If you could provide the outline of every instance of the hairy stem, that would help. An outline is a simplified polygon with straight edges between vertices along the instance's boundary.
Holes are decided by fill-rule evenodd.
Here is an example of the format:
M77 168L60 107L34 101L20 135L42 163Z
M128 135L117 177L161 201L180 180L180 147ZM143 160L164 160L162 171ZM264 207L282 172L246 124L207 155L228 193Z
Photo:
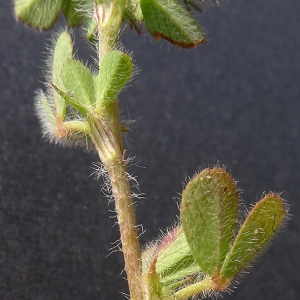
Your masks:
M123 253L124 253L125 267L127 275L131 300L141 300L142 298L140 285L141 267L141 262L140 258L141 256L135 217L135 214L130 193L130 189L126 173L126 167L123 160L115 160L108 169L112 186L112 193L115 200L115 204L120 230Z
M97 116L93 116L89 122L91 129L91 138L98 152L101 161L108 171L112 188L112 192L115 202L115 207L117 215L124 258L131 300L142 300L142 295L140 286L141 266L141 253L139 241L134 208L131 196L131 191L128 178L126 171L126 163L124 159L124 152L120 135L121 129L120 123L117 118L101 118Z
M91 138L96 147L101 161L107 170L110 178L117 216L125 264L125 270L127 274L130 296L130 300L143 300L142 290L140 286L141 268L141 253L139 241L134 208L131 196L131 191L126 170L126 163L124 159L124 151L121 137L122 127L119 118L119 113L117 105L117 100L112 107L103 107L99 113L101 115L90 116ZM98 36L99 65L101 69L101 61L109 52L114 50L119 34L120 27L122 22L124 9L126 4L126 0L119 0L115 1L109 0L97 0L95 3L95 15L97 22Z
M124 9L126 4L126 0L119 0L115 1L109 0L96 0L100 3L95 4L94 13L97 23L97 27L99 42L98 50L99 52L99 61L101 61L104 56L109 52L112 51L118 38L120 29L122 22Z

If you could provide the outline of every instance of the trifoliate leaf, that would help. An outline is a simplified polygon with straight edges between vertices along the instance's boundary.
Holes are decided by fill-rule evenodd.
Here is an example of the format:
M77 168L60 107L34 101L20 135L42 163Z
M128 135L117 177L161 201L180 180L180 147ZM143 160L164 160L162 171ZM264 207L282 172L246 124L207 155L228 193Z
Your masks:
M48 29L53 25L57 18L59 13L62 6L63 0L15 0L14 5L16 17L29 25L39 29Z
M131 57L120 51L112 51L105 56L102 61L100 66L100 70L98 75L96 79L96 108L99 109L104 106L110 105L110 103L115 101L117 96L121 90L131 77L133 67Z
M94 82L93 76L88 68L79 61L71 59L73 60L67 60L62 70L62 77L63 83L67 90L78 103L85 107L91 107L94 103L95 99Z
M287 210L283 202L279 196L271 193L267 195L254 206L248 215L245 221L241 227L235 240L229 252L226 257L220 273L221 280L231 279L253 260L254 260L259 252L263 247L273 236L282 223L287 213Z
M180 214L183 229L192 254L202 270L212 276L218 273L233 240L238 214L238 193L235 183L229 174L221 168L214 168L212 169L206 169L201 172L190 181L183 192Z
M205 43L205 39L203 30L197 21L184 7L174 0L139 0L146 25L151 34L158 39L163 38L180 47L187 48L195 47L197 45L201 43Z
M64 31L59 36L56 42L53 55L52 70L52 82L55 86L61 90L65 90L65 87L63 83L61 75L62 75L62 69L65 64L68 60L72 59L72 53L73 49L72 42L71 38L68 32ZM58 93L54 93L54 100L56 109L56 113L60 120L64 120L66 107L66 104L64 100Z

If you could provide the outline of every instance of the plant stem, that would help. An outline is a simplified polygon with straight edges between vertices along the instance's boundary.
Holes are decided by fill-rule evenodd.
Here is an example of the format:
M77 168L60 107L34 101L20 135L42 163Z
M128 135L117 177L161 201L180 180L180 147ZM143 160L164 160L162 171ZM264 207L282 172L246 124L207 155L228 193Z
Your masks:
M130 300L143 300L142 290L140 286L141 268L141 253L134 208L131 196L130 186L126 169L126 163L124 159L124 150L121 135L122 129L119 117L117 101L115 101L115 105L111 107L106 107L93 116L90 116L90 135L92 140L96 147L101 161L107 170L110 177L112 192L115 202L115 207L120 231L120 235L128 282L130 295ZM97 23L99 44L98 47L99 65L101 70L101 61L109 52L114 50L122 21L126 0L119 0L115 1L109 0L97 0L95 4L95 15Z
M124 159L124 152L120 132L121 125L118 117L102 118L98 116L93 116L89 122L91 131L90 132L91 138L98 152L101 162L103 163L109 174L112 189L120 232L121 241L125 264L125 270L127 274L130 296L130 300L142 300L142 294L140 286L141 266L141 253L139 241L134 208L131 196L131 192L126 169L126 163Z
M96 0L100 2L97 5L96 3L94 8L95 12L94 14L96 18L99 43L98 47L99 61L101 62L102 58L109 52L112 51L119 36L119 33L122 22L124 9L126 4L126 0Z
M142 300L142 295L140 286L141 266L141 259L140 246L139 242L134 209L131 197L130 188L127 177L125 164L122 158L112 162L111 167L107 168L110 176L112 188L112 193L114 197L121 237L122 246L125 263L125 268L127 275L129 288L130 292L131 300Z

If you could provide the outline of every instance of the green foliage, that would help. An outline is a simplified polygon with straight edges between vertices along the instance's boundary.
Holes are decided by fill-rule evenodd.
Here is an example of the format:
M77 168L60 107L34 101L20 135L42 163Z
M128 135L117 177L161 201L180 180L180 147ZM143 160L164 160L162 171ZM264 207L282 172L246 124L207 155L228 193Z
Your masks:
M37 109L39 116L40 119L43 120L42 123L43 131L45 135L52 134L52 130L55 126L56 118L48 100L45 94L41 91L40 91L37 98L38 102Z
M133 66L131 57L124 53L115 50L109 53L105 56L101 62L100 69L98 76L96 76L96 110L100 110L104 107L110 105L112 101L115 101L117 96L120 92L124 86L129 80L132 74Z
M171 273L172 277L179 272L185 269L193 263L194 259L189 248L183 231L180 225L168 233L165 238L161 242L157 251L157 255L156 270L158 274L160 274L162 282L167 282L171 281L169 277Z
M195 18L188 12L186 8L181 5L176 1L172 0L141 0L140 3L146 25L151 34L158 39L163 38L180 47L187 48L195 47L197 45L201 43L205 43L205 39L203 30Z
M64 99L56 90L65 90L61 76L63 67L68 59L72 59L72 55L73 47L70 35L66 32L62 32L53 43L55 44L52 54L48 62L48 74L47 79L50 81L47 85L47 94L41 91L38 94L36 100L36 108L42 124L44 135L48 137L51 141L57 139L55 138L65 136L66 132L61 126L62 123L66 116L66 103ZM56 87L56 89L52 89L52 85Z
M15 3L15 11L17 18L33 27L41 29L48 29L53 25L57 18L63 4L63 0L15 0L14 5Z
M140 4L140 0L127 0L127 2L124 13L125 17L131 25L137 29L139 32L140 30L140 25L143 21L144 19Z
M59 36L56 42L53 55L52 68L52 73L51 71L52 79L52 83L58 88L62 90L65 89L62 78L61 79L62 74L62 70L64 66L67 61L72 59L73 52L73 48L72 41L70 35L66 32L62 32ZM56 111L56 114L62 121L65 117L66 105L64 99L58 94L54 92L54 99Z
M82 11L84 7L88 1L86 0L63 0L62 7L63 12L67 20L69 26L76 26L81 25L84 21L86 17Z
M195 176L187 185L183 192L180 213L181 225L169 232L166 236L156 247L152 256L152 262L148 265L153 267L143 270L149 277L158 275L163 297L173 299L187 299L192 296L211 290L217 292L227 289L233 279L251 263L263 250L266 243L270 241L283 222L287 214L287 208L279 196L271 193L267 195L254 206L235 237L236 228L238 217L238 192L234 180L226 171L220 168L213 168L204 170Z
M122 0L118 1L102 0L14 0L16 17L35 28L46 29L53 25L62 10L69 25L74 26L86 23L87 38L95 40L94 32L98 30L99 43L98 48L99 65L94 67L98 72L93 72L81 62L74 58L72 39L67 31L62 32L57 38L48 64L49 68L45 93L39 90L36 106L45 134L55 141L68 140L71 144L86 143L89 138L97 150L101 160L111 172L110 176L116 176L112 181L115 188L120 188L120 204L125 198L127 205L123 205L121 211L124 232L132 231L129 239L123 243L125 258L135 260L131 270L126 270L128 277L133 276L129 282L135 291L135 299L141 299L140 281L144 292L143 298L151 300L184 300L208 291L218 292L227 289L234 278L253 262L282 224L287 214L287 208L279 196L272 193L268 194L253 207L236 235L238 216L238 193L235 182L227 172L220 168L205 169L194 177L187 185L183 192L180 210L180 224L168 233L160 242L155 243L142 254L143 273L139 271L140 253L131 198L127 178L121 137L122 125L119 120L118 103L118 95L131 78L133 70L133 64L130 56L115 49L121 22L127 21L139 31L143 20L151 34L158 39L163 38L181 48L190 48L205 42L204 31L189 10L190 6L201 10L198 2L205 4L202 0L184 0L185 6L174 0ZM135 244L135 258L131 256L133 240ZM131 217L130 221L123 219L124 215ZM116 169L121 170L117 177L114 173Z
M230 175L220 168L205 169L189 182L182 195L181 212L180 216L182 224L191 252L196 260L203 270L212 276L218 272L228 251L234 235L238 213L238 193L235 184Z
M269 240L273 237L275 232L282 223L286 215L286 208L278 195L272 193L267 195L255 205L249 213L246 219L241 227L235 240L225 260L220 273L221 278L232 278L239 272L253 261L264 247Z
M62 10L68 22L68 26L77 26L83 23L86 16L82 13L82 8L86 6L87 4L92 2L92 0L26 0L14 0L14 5L16 16L19 19L23 22L33 27L40 29L47 29L51 27L55 22L61 10Z
M179 226L168 232L168 233L157 248L156 271L159 276L162 287L162 294L166 296L174 293L177 288L187 283L193 282L194 278L198 278L198 275L202 276L203 272L191 253L190 249L187 242L186 238L181 226ZM191 273L193 275L191 278Z
M53 85L54 90L56 91L65 102L67 104L71 107L77 110L81 115L76 114L75 116L73 113L72 120L80 120L82 116L86 118L88 117L88 113L89 111L87 106L85 106L85 104L75 98L71 96L67 93L59 89L57 86Z
M78 101L84 107L92 109L95 100L94 81L93 76L88 68L79 61L72 59L66 61L63 67L62 72L62 80L64 85L66 89L72 97Z
M131 57L126 54L116 50L108 53L101 62L98 74L93 74L89 68L79 61L73 58L73 49L71 37L68 32L64 31L58 37L55 43L50 67L49 76L50 81L47 85L50 90L46 96L42 91L37 98L37 105L40 118L43 123L43 127L52 140L58 140L63 137L73 140L73 134L78 131L85 134L87 133L87 127L85 123L91 120L90 116L112 113L115 109L118 94L129 80L132 74L133 67ZM67 107L75 109L77 113Z
M189 11L189 5L197 9L201 10L198 4L193 1L186 1L186 6L182 5L175 0L127 0L123 15L123 21L126 21L138 31L141 32L141 23L145 21L147 28L151 34L158 39L163 38L180 47L187 48L194 47L201 43L205 43L205 39L203 30L196 19L192 15ZM16 17L23 22L33 27L40 29L48 29L54 24L61 10L64 14L69 26L85 25L86 35L89 40L94 41L94 34L97 28L97 22L94 17L93 12L93 0L14 0ZM107 5L106 2L99 1L98 5Z

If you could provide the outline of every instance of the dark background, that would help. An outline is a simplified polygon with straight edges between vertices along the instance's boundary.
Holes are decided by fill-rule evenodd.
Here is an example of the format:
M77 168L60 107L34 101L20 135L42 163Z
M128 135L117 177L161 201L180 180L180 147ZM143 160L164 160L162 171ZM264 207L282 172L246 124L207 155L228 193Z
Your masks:
M208 43L193 50L179 50L165 42L159 43L145 34L140 36L127 28L121 37L127 50L133 51L137 66L141 71L120 98L123 120L135 120L130 126L132 130L126 137L126 145L132 156L136 155L135 165L130 166L130 172L138 177L141 192L145 193L145 198L137 201L138 220L147 231L140 238L143 244L160 234L159 228L163 229L173 224L176 219L178 198L187 177L191 176L201 167L224 164L238 181L238 187L243 190L243 201L248 206L261 198L262 192L277 191L290 203L292 217L287 226L277 237L268 250L231 296L225 294L224 299L268 299L295 300L300 298L299 255L300 191L300 2L296 0L238 0L207 8L199 17L208 37ZM113 213L107 210L113 208L101 192L101 181L93 180L91 162L97 162L97 157L77 149L62 149L41 139L40 127L33 109L34 91L42 85L42 68L46 50L45 43L54 31L41 33L14 21L12 1L1 0L0 8L0 200L0 299L11 300L28 299L41 300L126 299L120 292L126 292L126 283L123 279L121 253L108 253L119 236ZM90 51L79 34L76 39L79 48L78 55L86 61ZM65 24L61 18L60 27Z

